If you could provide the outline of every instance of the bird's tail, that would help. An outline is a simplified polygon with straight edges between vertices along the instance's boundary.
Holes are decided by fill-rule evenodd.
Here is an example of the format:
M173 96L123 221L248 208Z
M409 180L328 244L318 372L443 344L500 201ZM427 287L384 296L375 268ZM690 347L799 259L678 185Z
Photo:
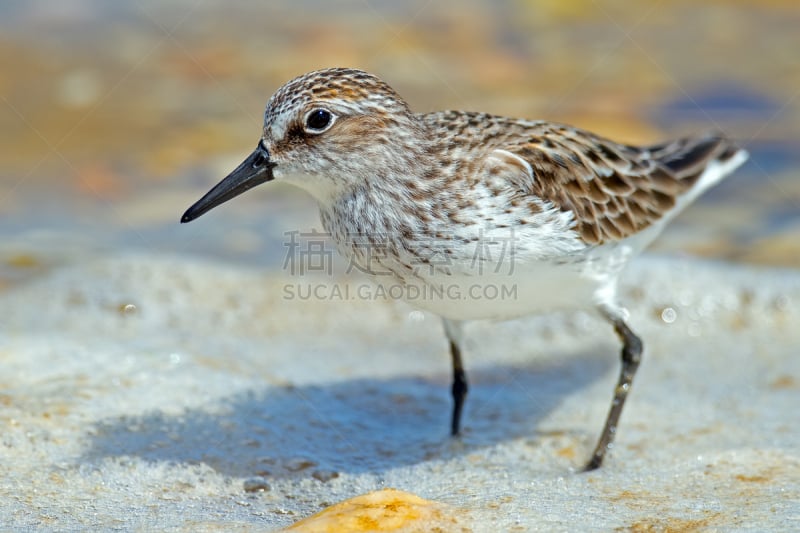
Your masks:
M692 184L685 194L690 197L689 201L727 176L747 160L749 156L748 152L738 146L719 132L711 132L701 136L689 137L647 147L651 157L672 172L675 177L682 181L686 180Z

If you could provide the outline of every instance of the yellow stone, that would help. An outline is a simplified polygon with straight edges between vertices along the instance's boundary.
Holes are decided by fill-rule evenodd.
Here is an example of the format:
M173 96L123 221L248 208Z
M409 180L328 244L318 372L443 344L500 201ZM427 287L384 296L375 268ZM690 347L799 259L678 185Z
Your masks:
M395 489L384 489L355 497L333 505L290 526L286 531L309 533L347 532L386 532L391 531L418 532L440 531L444 532L457 531L470 531L470 528L460 525L453 511L443 504L423 499L413 494Z

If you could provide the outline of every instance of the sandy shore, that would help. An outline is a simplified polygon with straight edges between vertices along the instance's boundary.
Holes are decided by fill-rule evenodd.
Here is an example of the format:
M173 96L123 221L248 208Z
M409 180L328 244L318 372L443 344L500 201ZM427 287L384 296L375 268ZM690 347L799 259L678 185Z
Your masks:
M442 527L480 531L575 531L629 529L791 530L800 527L800 429L796 421L800 395L800 273L681 260L643 259L632 266L622 291L647 350L613 450L603 470L589 474L576 474L599 433L618 368L616 339L606 325L584 314L560 314L502 323L470 324L466 360L472 386L464 417L465 435L458 442L448 438L449 362L438 319L397 302L287 299L287 275L183 257L131 255L76 259L0 291L3 313L0 335L0 416L3 426L0 468L0 515L4 530L271 530L284 527L342 500L390 486L439 503L456 520ZM331 286L332 280L307 278L303 282Z

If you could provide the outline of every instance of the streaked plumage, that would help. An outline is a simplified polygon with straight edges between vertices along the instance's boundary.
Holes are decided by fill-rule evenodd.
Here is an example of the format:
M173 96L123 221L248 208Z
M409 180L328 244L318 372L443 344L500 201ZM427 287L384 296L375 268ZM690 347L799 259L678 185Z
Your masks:
M217 205L264 181L284 181L305 189L318 200L322 222L343 254L365 270L383 274L376 282L424 288L443 284L465 288L471 284L513 284L517 289L516 301L498 301L433 298L414 300L413 304L443 316L454 366L452 433L457 433L467 384L461 361L461 321L480 318L499 319L562 308L594 308L612 324L623 342L623 367L607 422L587 469L599 466L609 445L640 357L641 343L626 325L626 314L616 298L616 280L629 259L641 251L682 208L745 161L748 155L717 133L642 147L623 145L570 126L460 111L415 114L393 89L375 76L353 69L327 69L300 76L280 88L267 103L263 133L256 151L233 173L188 210L181 221L188 222ZM476 257L476 247L511 238L510 253Z

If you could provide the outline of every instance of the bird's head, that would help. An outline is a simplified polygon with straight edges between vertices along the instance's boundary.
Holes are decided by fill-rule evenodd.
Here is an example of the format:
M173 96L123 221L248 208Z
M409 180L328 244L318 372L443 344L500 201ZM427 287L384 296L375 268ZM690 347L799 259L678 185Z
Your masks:
M425 149L420 143L422 130L408 106L391 87L375 76L356 69L334 68L311 72L288 82L271 97L266 107L262 135L255 150L231 173L186 211L180 221L189 222L215 207L257 185L270 181L284 181L305 189L323 204L330 203L343 192L372 180L386 179L392 175L406 174Z

